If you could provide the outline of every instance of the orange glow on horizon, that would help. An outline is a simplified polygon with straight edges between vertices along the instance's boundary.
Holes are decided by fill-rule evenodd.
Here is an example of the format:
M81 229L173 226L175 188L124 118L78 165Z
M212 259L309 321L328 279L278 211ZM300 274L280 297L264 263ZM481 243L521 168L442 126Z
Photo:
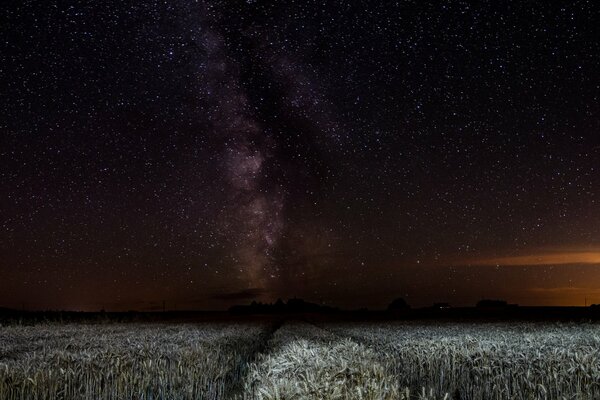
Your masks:
M600 251L563 251L559 252L549 252L516 256L496 257L472 260L467 262L468 265L489 266L537 266L556 265L579 264L596 264L600 265Z

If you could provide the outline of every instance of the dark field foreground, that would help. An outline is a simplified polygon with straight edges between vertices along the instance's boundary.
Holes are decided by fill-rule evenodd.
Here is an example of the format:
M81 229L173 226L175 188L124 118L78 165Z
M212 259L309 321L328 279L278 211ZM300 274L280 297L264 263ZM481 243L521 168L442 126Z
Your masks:
M11 325L0 328L0 399L396 399L485 399L600 399L600 325L593 323L437 323L429 322L325 323L313 324L297 321L281 323L266 320L250 322L57 324Z

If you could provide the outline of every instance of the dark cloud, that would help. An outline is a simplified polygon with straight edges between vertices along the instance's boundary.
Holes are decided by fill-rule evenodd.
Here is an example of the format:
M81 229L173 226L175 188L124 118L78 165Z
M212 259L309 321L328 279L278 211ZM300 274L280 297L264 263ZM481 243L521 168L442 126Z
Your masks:
M239 300L254 299L259 297L268 293L268 291L262 288L251 288L235 292L231 292L222 294L217 294L212 297L213 299L222 300Z

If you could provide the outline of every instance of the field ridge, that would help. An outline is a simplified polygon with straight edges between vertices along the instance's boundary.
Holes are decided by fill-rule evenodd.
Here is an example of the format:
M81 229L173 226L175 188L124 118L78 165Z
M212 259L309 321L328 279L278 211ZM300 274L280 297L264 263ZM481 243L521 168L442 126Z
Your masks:
M244 388L244 383L246 379L250 365L255 362L259 355L265 352L270 341L283 324L285 322L278 320L273 322L270 328L263 333L262 336L255 346L248 355L247 360L228 372L224 379L224 385L226 389L225 393L223 393L223 399L231 400L238 399L243 396Z

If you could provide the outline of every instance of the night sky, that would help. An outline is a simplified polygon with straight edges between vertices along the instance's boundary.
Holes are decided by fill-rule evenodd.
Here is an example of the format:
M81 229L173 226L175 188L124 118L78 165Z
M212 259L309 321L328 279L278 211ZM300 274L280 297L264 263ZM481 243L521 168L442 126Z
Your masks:
M0 306L33 309L113 310L170 308L223 309L233 304L293 297L345 307L382 307L399 296L415 307L442 301L457 305L471 305L481 298L500 298L518 304L564 305L600 302L600 5L593 1L396 1L105 1L10 1L3 3L0 27Z

